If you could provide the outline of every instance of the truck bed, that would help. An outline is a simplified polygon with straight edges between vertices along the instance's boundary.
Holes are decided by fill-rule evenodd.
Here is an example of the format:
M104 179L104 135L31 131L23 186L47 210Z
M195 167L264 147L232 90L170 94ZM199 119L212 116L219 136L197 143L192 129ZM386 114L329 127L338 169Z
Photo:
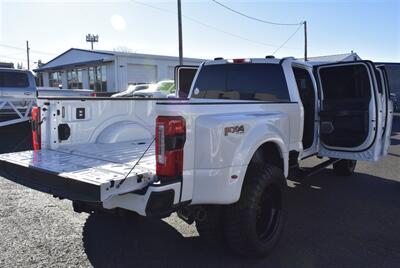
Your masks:
M57 149L46 149L38 151L27 151L0 155L0 168L3 172L4 177L38 190L74 200L101 202L114 195L119 195L141 189L152 180L155 173L155 152L153 140L144 140L104 144L80 144L61 147ZM127 176L132 167L132 172Z

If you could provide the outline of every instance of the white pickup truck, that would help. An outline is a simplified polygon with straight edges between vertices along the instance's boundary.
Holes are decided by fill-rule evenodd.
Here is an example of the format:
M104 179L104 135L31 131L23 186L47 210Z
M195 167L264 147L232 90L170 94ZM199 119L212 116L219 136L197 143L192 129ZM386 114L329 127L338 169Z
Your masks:
M270 252L280 237L285 222L286 206L286 179L292 176L307 176L331 164L339 175L352 175L357 160L377 161L387 153L390 142L392 104L389 100L384 68L367 61L324 64L299 61L292 58L277 59L267 58L206 61L198 68L187 100L164 100L104 98L67 98L51 97L38 99L38 106L33 111L34 126L33 130L34 150L0 155L0 169L4 177L37 190L72 200L76 212L127 210L146 216L164 217L176 211L181 218L192 224L195 220L200 236L215 240L224 239L233 250L243 255L263 256ZM326 162L302 172L298 165L301 160L314 155L329 158ZM185 79L178 76L177 89Z

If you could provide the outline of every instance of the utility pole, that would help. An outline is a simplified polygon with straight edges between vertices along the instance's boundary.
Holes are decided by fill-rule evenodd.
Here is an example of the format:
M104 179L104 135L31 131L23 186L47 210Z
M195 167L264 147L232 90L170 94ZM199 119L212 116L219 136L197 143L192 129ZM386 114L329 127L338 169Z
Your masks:
M29 47L29 43L27 39L26 43L27 57L27 69L30 70L30 63L29 52L30 48Z
M308 60L307 55L307 21L305 21L303 22L304 28L304 60L306 61Z
M182 31L182 24L181 7L181 0L177 0L178 14L178 26L179 44L179 64L182 65L183 65L183 48Z

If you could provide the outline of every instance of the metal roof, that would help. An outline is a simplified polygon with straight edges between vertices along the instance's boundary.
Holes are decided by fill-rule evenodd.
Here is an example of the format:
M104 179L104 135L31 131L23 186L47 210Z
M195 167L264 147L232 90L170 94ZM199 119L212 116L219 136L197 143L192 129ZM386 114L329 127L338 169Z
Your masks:
M153 58L158 59L173 60L177 60L180 59L176 56L161 55L153 54L144 54L140 53L124 52L116 51L98 50L93 50L94 52L111 54L117 56L133 57L140 58ZM191 58L185 57L182 59L190 61L203 61L207 59ZM92 50L87 50L88 52L92 52Z
M46 71L47 70L52 69L56 70L66 68L77 67L82 66L88 64L93 64L112 61L117 57L124 56L122 57L148 58L159 60L165 60L178 61L178 57L170 56L147 54L133 53L113 51L101 50L90 50L75 48L71 48L48 62L41 67L34 70L36 72ZM184 61L192 61L199 62L204 61L203 59L189 58L184 57Z

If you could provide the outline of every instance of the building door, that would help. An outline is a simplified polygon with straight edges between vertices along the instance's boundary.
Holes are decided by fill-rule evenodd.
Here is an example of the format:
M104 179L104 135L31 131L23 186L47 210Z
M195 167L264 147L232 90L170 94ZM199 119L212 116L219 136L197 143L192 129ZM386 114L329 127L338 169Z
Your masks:
M130 64L128 64L128 65L128 75L127 73L128 80L128 84L129 84L152 83L157 82L157 66L155 65Z

